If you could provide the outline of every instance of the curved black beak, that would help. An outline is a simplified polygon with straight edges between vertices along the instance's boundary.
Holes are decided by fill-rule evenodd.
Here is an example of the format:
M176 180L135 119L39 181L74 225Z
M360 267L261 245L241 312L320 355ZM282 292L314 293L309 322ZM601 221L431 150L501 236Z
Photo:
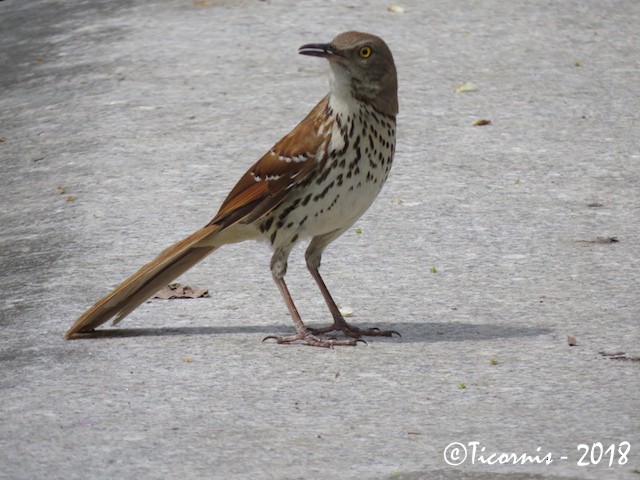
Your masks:
M331 45L332 44L307 44L302 46L298 49L298 53L300 54L325 58L329 57L335 54Z

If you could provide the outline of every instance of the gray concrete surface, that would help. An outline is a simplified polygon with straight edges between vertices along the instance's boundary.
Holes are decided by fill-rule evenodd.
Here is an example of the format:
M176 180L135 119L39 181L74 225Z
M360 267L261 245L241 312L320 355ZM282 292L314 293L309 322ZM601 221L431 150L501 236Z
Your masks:
M632 1L403 1L404 14L388 13L389 2L239 1L11 0L0 2L0 201L0 305L0 479L202 478L249 479L640 479L640 361L640 269L640 3ZM400 330L403 338L371 340L367 346L329 350L261 343L263 335L291 331L292 325L268 271L269 253L265 245L245 244L224 248L182 279L210 289L210 299L148 302L111 333L87 340L63 341L63 332L86 308L165 247L208 221L240 174L308 111L327 90L326 64L295 54L299 44L327 40L348 28L369 31L385 37L395 54L400 80L399 145L391 180L366 216L327 251L322 272L340 304L354 309L353 322ZM477 442L483 453L553 454L551 465L446 464L442 455L447 444ZM329 317L297 250L292 257L288 281L307 322L322 325ZM579 466L579 444L617 446L611 468L608 455L596 465ZM475 92L453 93L456 86L468 81L478 86ZM617 450L623 441L632 445L625 464ZM491 119L491 126L472 126L477 119ZM617 243L598 243L598 237L616 237ZM577 346L567 346L567 334L576 337Z

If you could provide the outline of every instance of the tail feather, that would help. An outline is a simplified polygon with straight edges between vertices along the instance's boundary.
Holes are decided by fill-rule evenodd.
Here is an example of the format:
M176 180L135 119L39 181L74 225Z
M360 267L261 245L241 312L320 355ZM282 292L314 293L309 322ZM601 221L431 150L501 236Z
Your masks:
M164 286L188 270L221 245L215 243L215 238L221 230L217 225L208 225L160 253L157 257L119 285L108 295L99 301L82 315L66 333L65 338L70 339L77 333L89 332L115 317L114 324L119 322L136 308Z

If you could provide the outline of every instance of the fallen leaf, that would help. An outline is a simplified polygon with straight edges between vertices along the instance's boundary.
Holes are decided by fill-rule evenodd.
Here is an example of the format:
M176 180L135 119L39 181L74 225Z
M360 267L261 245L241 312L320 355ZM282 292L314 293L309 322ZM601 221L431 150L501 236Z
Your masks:
M569 346L576 346L577 344L576 339L572 336L568 335L567 338L567 342Z
M398 5L394 4L390 5L387 8L388 11L393 13L397 13L401 14L405 12L404 8Z
M75 201L76 197L75 195L68 195L65 200L67 202L71 202Z
M57 188L60 195L61 193L61 195L66 193L66 188L62 186L58 186Z
M152 298L167 299L194 298L201 298L208 297L208 289L197 287L192 287L175 282L166 286L155 294Z
M480 126L491 125L492 123L492 121L488 119L478 119L472 124L475 126Z
M462 93L473 92L478 90L477 86L471 82L466 82L456 87L455 86L454 92L457 93Z
M640 356L627 355L625 352L619 352L611 353L600 351L599 354L612 360L627 361L633 361L635 362L640 361Z

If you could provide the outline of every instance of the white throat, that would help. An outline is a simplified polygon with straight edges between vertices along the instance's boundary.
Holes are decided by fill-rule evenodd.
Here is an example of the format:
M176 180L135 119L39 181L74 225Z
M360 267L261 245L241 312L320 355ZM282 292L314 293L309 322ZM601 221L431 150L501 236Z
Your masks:
M330 62L330 86L331 92L329 104L335 113L346 114L350 112L354 112L359 110L359 106L357 101L353 96L351 79L345 69L339 65Z

